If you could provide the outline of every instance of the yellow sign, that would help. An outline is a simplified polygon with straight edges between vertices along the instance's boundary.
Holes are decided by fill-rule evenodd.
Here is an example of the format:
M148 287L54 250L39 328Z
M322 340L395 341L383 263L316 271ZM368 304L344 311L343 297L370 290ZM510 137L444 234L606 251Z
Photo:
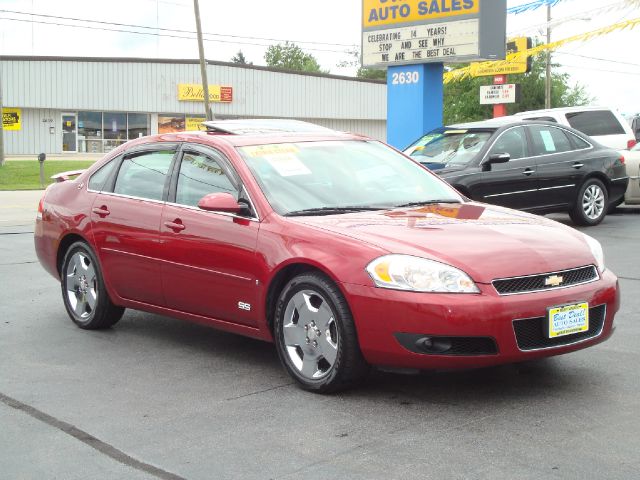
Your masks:
M204 102L204 97L203 86L200 84L178 84L178 100L183 101L195 101ZM233 90L231 86L209 85L209 101L212 102L231 103L233 99Z
M363 0L363 15L362 22L363 28L376 27L427 21L479 13L480 0L405 0L401 2L386 0Z
M21 120L22 116L21 109L17 108L2 108L2 126L3 130L8 131L16 131L21 130Z
M206 121L206 117L202 116L204 117L186 117L185 130L186 131L192 131L207 130L200 124L205 121Z
M475 62L470 64L470 73L472 77L527 73L531 69L531 58L523 57L517 60L507 61ZM531 46L531 41L530 37L518 37L507 40L506 55L527 51Z

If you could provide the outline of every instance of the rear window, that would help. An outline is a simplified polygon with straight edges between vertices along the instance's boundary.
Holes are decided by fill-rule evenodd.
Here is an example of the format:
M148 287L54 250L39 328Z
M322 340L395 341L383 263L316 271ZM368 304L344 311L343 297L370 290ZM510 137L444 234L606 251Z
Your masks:
M567 113L566 116L570 126L590 136L605 135L610 135L625 134L624 129L618 120L612 112L607 110L601 110L599 111L588 111Z

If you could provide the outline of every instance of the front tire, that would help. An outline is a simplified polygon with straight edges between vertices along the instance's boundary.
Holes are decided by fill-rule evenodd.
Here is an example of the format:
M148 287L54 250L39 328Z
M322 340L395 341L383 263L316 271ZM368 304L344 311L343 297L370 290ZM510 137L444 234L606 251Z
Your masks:
M598 179L592 178L585 181L578 193L575 205L569 212L570 216L574 223L583 226L593 226L598 224L603 220L607 213L608 205L608 193L604 184Z
M106 290L98 261L90 248L85 242L80 241L71 245L64 257L61 270L61 286L64 305L70 318L82 329L104 329L110 327L119 321L123 314L125 309L112 303Z
M369 368L361 353L352 316L346 300L334 283L322 274L313 272L296 276L285 287L279 297L275 313L274 330L276 347L281 361L286 370L303 389L320 393L326 393L348 388L364 378Z

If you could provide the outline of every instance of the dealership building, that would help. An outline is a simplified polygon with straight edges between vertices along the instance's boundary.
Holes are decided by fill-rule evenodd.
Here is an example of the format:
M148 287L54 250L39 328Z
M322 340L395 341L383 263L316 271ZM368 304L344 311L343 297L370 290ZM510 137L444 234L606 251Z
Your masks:
M5 155L104 153L131 139L158 133L197 129L204 118L204 106L199 62L195 60L1 56L0 63L2 94ZM382 140L386 138L386 84L382 82L333 75L286 71L258 66L208 61L207 72L212 110L217 119L258 118L289 118L307 121L334 129L364 134Z

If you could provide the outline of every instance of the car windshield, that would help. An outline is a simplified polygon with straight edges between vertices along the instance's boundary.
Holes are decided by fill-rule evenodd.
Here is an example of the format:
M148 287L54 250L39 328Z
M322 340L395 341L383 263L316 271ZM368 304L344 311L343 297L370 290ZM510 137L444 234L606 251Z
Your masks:
M494 132L460 129L437 129L425 135L404 151L418 161L432 168L443 168L448 166L467 165L477 154Z
M391 208L440 202L460 202L461 198L451 187L399 153L379 142L352 140L339 140L263 145L239 147L240 152L274 210L282 215L319 215Z

